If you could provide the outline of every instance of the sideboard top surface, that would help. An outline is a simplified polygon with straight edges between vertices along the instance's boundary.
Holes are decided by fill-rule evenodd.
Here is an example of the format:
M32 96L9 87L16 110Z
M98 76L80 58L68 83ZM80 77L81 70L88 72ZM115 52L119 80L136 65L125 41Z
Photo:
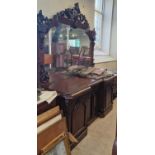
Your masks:
M109 78L93 79L87 78L83 78L76 76L68 75L64 73L60 72L56 72L54 73L50 73L49 78L50 76L50 82L45 88L49 90L55 90L62 96L66 97L70 97L79 92L84 92L90 88L92 86L99 84L107 79L108 80ZM114 76L110 77L110 78L114 78L112 77Z
M79 78L81 77L67 75L63 73L53 73L55 74L50 74L51 84L49 84L48 89L52 90L56 90L59 93L63 95L71 95L80 91L84 89L90 88L89 87L89 86L92 82L92 80L87 78Z

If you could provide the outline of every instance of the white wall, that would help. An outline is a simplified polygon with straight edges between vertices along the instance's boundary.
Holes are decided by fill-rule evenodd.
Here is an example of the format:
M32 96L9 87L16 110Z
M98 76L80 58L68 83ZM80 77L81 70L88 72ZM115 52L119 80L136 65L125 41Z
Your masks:
M67 8L71 8L75 6L74 5L77 1L79 4L79 8L80 6L81 13L85 15L90 25L90 28L93 29L94 27L94 0L37 0L37 11L41 10L43 11L43 15L44 15L50 18L55 14L58 12L59 12Z
M102 49L105 55L109 55L110 51L111 34L111 24L112 18L113 14L112 16L113 10L113 0L104 0L104 4L103 15L103 34L102 45Z
M111 41L110 50L110 54L113 58L117 59L117 0L114 0L113 5L113 16L112 20L111 35Z
M110 62L98 63L94 65L97 67L103 67L109 69L107 70L117 71L117 61L108 61Z

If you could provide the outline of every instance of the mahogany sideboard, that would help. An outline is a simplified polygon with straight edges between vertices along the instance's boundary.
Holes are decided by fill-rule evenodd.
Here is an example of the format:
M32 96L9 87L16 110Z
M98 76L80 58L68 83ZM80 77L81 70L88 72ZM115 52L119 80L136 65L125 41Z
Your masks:
M59 95L56 99L56 104L58 104L63 111L63 112L67 119L67 124L69 132L71 132L79 141L87 135L87 128L90 123L94 121L97 116L101 116L102 117L106 115L112 108L113 99L113 95L112 86L114 77L113 76L109 78L104 78L96 80L88 78L82 78L75 76L73 76L58 72L54 73L50 73L51 84L47 85L44 89L51 90L56 90L59 94Z

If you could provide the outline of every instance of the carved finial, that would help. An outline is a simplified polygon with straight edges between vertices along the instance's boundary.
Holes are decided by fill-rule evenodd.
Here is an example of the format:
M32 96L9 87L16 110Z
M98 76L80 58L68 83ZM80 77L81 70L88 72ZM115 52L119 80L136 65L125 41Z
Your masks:
M75 2L74 7L78 14L79 12L80 14L79 3L76 3Z
M41 11L40 9L39 14L42 14L42 10Z

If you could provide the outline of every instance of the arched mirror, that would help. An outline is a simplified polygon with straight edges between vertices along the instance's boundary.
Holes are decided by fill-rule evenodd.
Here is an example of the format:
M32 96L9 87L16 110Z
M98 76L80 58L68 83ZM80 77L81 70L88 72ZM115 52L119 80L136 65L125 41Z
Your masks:
M81 14L78 3L76 3L73 8L69 8L62 11L53 16L54 17L50 19L46 17L42 14L42 10L41 12L40 10L37 16L37 24L38 46L38 72L43 74L40 76L39 74L39 78L43 78L41 80L41 81L45 81L49 79L48 78L46 71L48 69L52 69L55 71L62 69L64 69L72 65L76 65L93 66L94 48L95 42L94 44L95 38L95 30L90 30L89 24L86 18L83 14ZM44 71L41 70L44 69Z

